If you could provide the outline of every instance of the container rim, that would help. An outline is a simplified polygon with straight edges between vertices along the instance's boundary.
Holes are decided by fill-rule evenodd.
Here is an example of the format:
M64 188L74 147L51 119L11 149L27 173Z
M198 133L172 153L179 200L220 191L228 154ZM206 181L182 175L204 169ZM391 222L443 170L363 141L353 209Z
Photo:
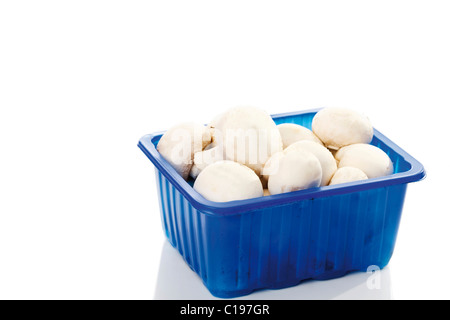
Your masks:
M145 135L138 141L138 146L154 165L175 188L187 199L194 208L208 214L215 215L230 215L276 205L281 205L303 200L307 200L361 191L422 180L426 175L425 170L422 164L393 142L374 128L374 137L375 137L400 156L410 165L410 169L406 171L397 173L387 176L329 186L318 187L281 194L267 196L243 200L239 200L226 202L216 202L207 200L196 191L176 171L159 153L152 141L161 137L165 131ZM285 117L296 116L304 114L315 114L322 108L300 111L283 113L271 115L274 120Z

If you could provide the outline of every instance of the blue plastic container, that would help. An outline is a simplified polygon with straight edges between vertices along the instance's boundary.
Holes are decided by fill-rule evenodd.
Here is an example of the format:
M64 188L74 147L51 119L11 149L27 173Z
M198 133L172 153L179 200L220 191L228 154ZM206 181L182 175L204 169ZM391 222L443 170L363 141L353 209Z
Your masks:
M310 189L259 198L221 203L206 200L192 188L192 181L185 181L156 150L156 146L163 133L148 135L141 138L138 145L156 167L156 176L162 225L169 242L177 249L187 263L201 278L204 284L214 296L227 298L245 295L259 289L277 289L297 285L303 280L336 278L357 270L366 271L371 264L383 268L388 264L393 252L408 183L420 180L425 177L425 171L420 163L375 129L374 137L371 143L385 151L393 161L395 173L389 176L331 186ZM273 115L275 123L295 123L309 128L317 109L300 112Z

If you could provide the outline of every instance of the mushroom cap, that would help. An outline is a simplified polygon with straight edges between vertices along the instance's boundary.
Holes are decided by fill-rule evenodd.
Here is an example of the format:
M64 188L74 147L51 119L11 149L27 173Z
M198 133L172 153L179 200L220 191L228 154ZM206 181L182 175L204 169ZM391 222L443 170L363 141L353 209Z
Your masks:
M320 185L322 178L322 169L319 160L310 152L303 150L296 150L283 154L279 159L278 170L274 173L269 175L268 180L268 190L272 195L321 186Z
M223 160L211 164L201 171L194 183L193 188L208 200L218 202L223 202L248 199L263 196L263 188L259 178L253 170L241 164L227 160Z
M321 165L322 171L322 175L321 186L326 186L329 182L333 175L337 169L336 161L331 152L324 146L312 141L307 140L303 140L294 143L284 150L285 153L291 152L295 150L303 150L311 152L319 161Z
M289 123L278 124L277 126L282 138L283 143L283 147L286 148L292 144L298 141L306 140L313 141L322 145L324 144L322 142L312 131L305 127L297 124Z
M192 167L190 171L190 176L195 179L203 169L205 169L209 165L218 161L223 160L223 156L222 149L217 146L214 146L210 148L208 147L214 144L210 144L202 151L197 152L194 154L193 163Z
M393 173L393 163L387 154L379 148L372 145L359 143L343 147L337 151L335 157L338 162L338 168L346 167L348 166L357 168L361 170L366 174L368 178L374 178L389 175Z
M332 185L344 183L368 179L367 175L361 170L357 168L348 166L346 167L342 167L337 169L330 182L329 185Z
M312 122L312 130L316 136L318 136L327 148L334 149L338 149L344 146L359 143L370 143L373 137L373 128L368 118L360 113L350 109L344 108L324 108L315 115Z
M223 148L225 159L234 161L245 165L252 169L259 175L265 163L271 155L283 149L282 139L279 131L271 116L263 110L255 107L247 106L241 106L232 108L214 118L209 125L214 131L213 136L213 141Z
M264 187L266 187L268 182L269 176L276 173L278 171L281 157L283 157L285 153L283 152L285 151L279 151L272 155L266 162L263 167L261 171L261 180L263 184Z
M164 159L169 162L180 175L185 179L187 179L193 163L193 157L196 152L200 151L211 142L211 131L206 126L191 122L185 122L172 127L164 133L157 145L157 149Z

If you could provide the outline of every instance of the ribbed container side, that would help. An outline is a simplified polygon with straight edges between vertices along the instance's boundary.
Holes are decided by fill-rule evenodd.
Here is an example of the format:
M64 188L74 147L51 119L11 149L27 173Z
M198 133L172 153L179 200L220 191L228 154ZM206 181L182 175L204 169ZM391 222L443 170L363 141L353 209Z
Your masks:
M406 190L406 184L390 186L353 193L290 203L228 216L210 215L201 212L192 207L184 197L164 176L157 172L157 184L160 197L162 224L166 235L170 242L180 253L189 266L196 272L213 295L220 297L232 297L244 295L258 289L269 288L282 288L295 285L306 279L326 279L338 277L356 270L365 271L371 264L382 268L387 264L393 252Z
M207 279L206 268L207 265L205 257L206 242L205 239L205 218L203 214L191 206L191 205L184 197L161 173L156 170L156 178L158 193L160 196L160 209L163 230L172 246L176 248L190 267L203 279Z

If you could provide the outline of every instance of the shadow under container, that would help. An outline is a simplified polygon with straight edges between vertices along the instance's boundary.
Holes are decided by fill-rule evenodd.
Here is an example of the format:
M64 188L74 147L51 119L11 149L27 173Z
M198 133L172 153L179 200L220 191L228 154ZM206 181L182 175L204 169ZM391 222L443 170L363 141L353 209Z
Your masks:
M239 297L260 289L278 289L296 285L307 279L330 279L342 276L353 271L366 271L368 267L375 266L381 269L387 265L393 253L408 182L420 181L426 175L421 164L374 128L374 136L371 144L380 148L388 154L394 165L394 173L388 176L258 198L221 203L206 200L192 188L193 180L185 181L157 151L156 146L163 133L147 135L141 138L138 145L155 166L156 177L162 225L164 231L171 245L177 249L191 269L197 273L213 296L225 298ZM275 124L294 123L310 128L314 116L318 110L272 115Z

